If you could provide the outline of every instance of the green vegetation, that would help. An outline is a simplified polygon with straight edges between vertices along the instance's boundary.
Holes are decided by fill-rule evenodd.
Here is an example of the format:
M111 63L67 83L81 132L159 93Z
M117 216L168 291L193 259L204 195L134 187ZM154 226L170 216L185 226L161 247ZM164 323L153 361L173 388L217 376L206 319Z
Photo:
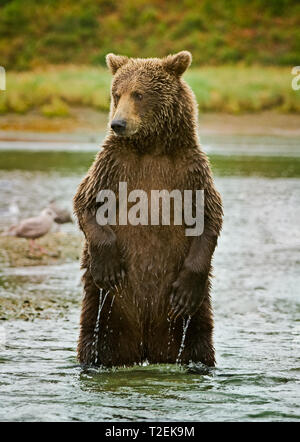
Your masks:
M46 173L50 173L61 174L65 176L84 174L92 163L96 153L88 151L84 152L42 151L38 152L21 150L2 150L1 163L1 169L8 171L42 171ZM213 172L215 176L256 176L276 178L277 177L300 177L300 158L287 156L261 156L249 155L236 156L209 154ZM0 250L5 248L3 247L0 236ZM46 248L51 251L51 247L47 244ZM51 238L49 233L45 238ZM0 265L1 263L1 252L0 254ZM40 241L44 241L43 237Z
M22 114L34 109L46 117L63 117L71 115L73 106L83 106L106 112L109 107L109 88L111 77L103 67L106 53L113 52L145 57L162 56L185 49L193 53L193 68L186 74L186 78L195 92L201 111L237 113L276 109L282 112L300 112L299 94L291 89L291 66L299 64L300 42L300 3L293 0L198 0L184 0L180 2L155 0L128 0L120 2L109 0L40 0L0 0L0 64L7 70L7 92L0 92L0 114L11 112Z
M161 56L184 49L190 50L193 54L195 65L218 65L242 61L247 64L284 65L299 65L300 39L300 3L294 0L183 0L179 2L168 0L128 0L124 1L102 0L0 0L0 62L6 69L23 70L47 64L73 63L78 64L104 64L104 55L109 52L123 53L130 56Z
M190 70L186 73L185 78L195 92L200 111L225 112L232 113L253 112L271 109L275 109L284 112L300 112L300 91L294 91L291 87L292 76L289 67L277 67L237 66L204 67ZM47 116L67 116L71 111L70 107L79 106L89 107L106 112L109 108L109 92L111 76L106 68L86 67L64 66L66 67L50 67L45 70L39 70L28 72L7 72L7 90L0 93L0 113L14 112L22 114L34 109Z

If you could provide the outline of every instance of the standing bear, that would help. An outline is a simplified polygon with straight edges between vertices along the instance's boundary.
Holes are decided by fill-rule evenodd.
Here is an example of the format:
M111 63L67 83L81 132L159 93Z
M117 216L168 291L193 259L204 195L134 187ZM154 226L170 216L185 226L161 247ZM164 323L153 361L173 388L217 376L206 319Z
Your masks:
M82 365L127 366L146 361L150 363L201 363L211 366L215 365L213 338L213 321L210 298L211 261L222 225L222 202L215 188L208 160L199 144L197 123L198 119L196 102L193 92L181 77L191 62L191 54L185 51L163 58L137 59L108 54L106 60L113 77L111 92L111 103L109 131L93 164L82 181L74 198L74 209L85 238L82 260L84 291L81 316L78 349L78 359ZM116 195L116 212L120 211L119 183L126 183L128 193L136 189L144 190L150 204L152 190L204 191L203 216L203 229L199 236L186 235L186 224L166 223L161 219L155 224L120 222L117 215L117 221L104 225L97 222L97 214L100 204L97 196L100 191L108 189ZM195 214L195 200L192 205Z

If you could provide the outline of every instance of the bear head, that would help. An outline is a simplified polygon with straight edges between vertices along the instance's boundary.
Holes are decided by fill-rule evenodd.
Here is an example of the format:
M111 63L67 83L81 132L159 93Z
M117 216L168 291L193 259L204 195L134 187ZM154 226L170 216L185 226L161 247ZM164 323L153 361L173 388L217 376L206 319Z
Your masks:
M111 54L106 55L106 62L113 76L111 91L110 127L113 135L127 138L142 137L161 136L162 131L168 131L170 135L189 121L190 125L196 118L196 104L194 96L191 90L183 80L182 75L190 65L192 58L190 52L183 51L174 55L170 55L162 59L156 58L141 59Z

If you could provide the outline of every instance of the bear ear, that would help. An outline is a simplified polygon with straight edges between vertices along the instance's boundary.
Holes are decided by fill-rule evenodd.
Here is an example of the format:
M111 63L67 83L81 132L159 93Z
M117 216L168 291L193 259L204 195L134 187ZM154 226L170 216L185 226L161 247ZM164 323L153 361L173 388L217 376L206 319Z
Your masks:
M125 56L121 56L113 54L114 53L110 53L106 55L106 63L112 74L114 75L120 67L127 63L129 59Z
M170 73L179 77L183 74L190 65L192 61L192 56L190 52L188 51L182 51L174 55L170 55L163 59L163 65L166 70Z

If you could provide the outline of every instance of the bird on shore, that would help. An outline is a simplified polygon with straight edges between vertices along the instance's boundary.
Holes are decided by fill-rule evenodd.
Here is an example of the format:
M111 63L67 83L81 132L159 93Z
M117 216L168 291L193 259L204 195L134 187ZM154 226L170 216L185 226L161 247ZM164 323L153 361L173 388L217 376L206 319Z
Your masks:
M46 207L39 215L35 217L28 218L23 220L18 224L11 226L8 231L3 233L2 236L12 236L29 239L30 240L29 247L31 253L34 248L39 248L40 252L46 252L40 245L35 244L35 239L39 238L47 234L50 230L54 221L56 214L52 209Z
M56 217L54 218L54 222L58 224L73 223L73 219L72 219L70 211L66 209L59 208L56 204L55 200L51 200L53 201L50 201L49 208L55 212L56 213Z

